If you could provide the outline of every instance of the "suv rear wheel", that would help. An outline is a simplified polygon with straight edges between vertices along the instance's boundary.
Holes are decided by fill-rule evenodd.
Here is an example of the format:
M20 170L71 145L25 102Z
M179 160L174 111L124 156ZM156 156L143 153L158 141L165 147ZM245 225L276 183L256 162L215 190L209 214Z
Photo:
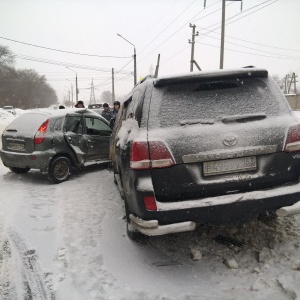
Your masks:
M27 173L30 169L31 168L23 168L13 167L9 167L9 169L13 172L17 174L23 174Z
M67 157L56 157L52 162L49 168L48 174L48 178L51 182L56 183L60 183L69 179L70 176L71 162Z

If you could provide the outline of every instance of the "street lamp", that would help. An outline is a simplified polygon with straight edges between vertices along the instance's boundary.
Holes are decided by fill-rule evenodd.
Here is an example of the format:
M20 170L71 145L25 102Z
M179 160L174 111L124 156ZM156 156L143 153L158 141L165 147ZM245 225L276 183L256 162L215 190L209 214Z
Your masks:
M134 47L134 57L133 55L134 61L134 86L136 85L137 81L137 77L136 62L136 49L134 45L135 44L133 44L129 41L123 37L123 36L118 33L117 34L118 36L122 38L129 43Z
M68 67L65 67L68 69L72 71L76 74L76 103L78 103L78 88L77 77L77 73L73 70Z
M71 87L72 101L72 109L74 105L73 100L73 84L71 80L67 79L65 79L71 83Z
M67 86L63 86L68 89L68 93L69 99L68 100L70 103L70 90Z

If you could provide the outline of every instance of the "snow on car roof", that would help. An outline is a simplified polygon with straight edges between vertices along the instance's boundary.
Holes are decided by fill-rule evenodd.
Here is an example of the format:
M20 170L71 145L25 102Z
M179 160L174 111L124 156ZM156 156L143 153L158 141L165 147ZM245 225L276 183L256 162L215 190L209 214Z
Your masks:
M234 76L243 77L267 77L269 72L265 69L257 68L234 68L236 69L216 70L207 71L203 71L196 73L186 73L180 74L161 77L154 79L154 86L157 87L166 86L164 85L173 84L187 82L195 80L203 79L226 78L230 78Z

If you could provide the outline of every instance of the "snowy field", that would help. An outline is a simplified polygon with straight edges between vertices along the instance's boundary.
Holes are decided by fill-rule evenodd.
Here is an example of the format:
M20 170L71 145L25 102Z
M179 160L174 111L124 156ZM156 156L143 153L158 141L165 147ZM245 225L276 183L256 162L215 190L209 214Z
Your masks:
M35 171L20 175L12 173L0 163L0 299L39 299L80 300L84 299L119 300L174 300L227 299L300 299L300 216L296 216L268 221L254 221L238 228L233 227L221 228L201 226L192 232L150 238L140 243L131 242L126 235L123 203L113 182L112 171L105 167L92 166L72 176L70 180L58 185L50 184L46 177ZM243 247L225 245L214 241L218 235L231 238L244 244ZM0 128L5 127L9 119L1 119Z

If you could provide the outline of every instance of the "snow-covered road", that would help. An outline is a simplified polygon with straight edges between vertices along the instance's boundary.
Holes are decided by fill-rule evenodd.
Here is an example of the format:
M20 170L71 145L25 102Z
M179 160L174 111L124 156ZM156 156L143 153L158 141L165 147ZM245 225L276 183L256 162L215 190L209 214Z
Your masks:
M58 185L50 184L46 177L35 171L22 175L17 175L0 165L0 265L1 299L25 299L25 295L36 299L187 299L295 299L300 296L300 264L300 256L299 217L278 220L267 225L258 221L239 228L214 228L200 227L194 232L151 238L143 243L133 243L126 235L123 204L112 179L112 172L104 167L92 166L73 177L68 181ZM215 242L214 238L219 234L234 238L247 244L244 248L230 247ZM238 269L229 269L224 262L234 258L238 264ZM191 249L200 251L203 258L197 261L192 260Z
M216 228L201 226L193 232L151 238L139 243L133 242L127 237L124 216L124 206L113 180L112 172L105 166L91 166L71 177L69 181L56 185L49 182L45 176L36 171L32 170L27 174L18 175L11 172L0 163L0 299L34 299L81 300L90 299L113 300L174 300L223 299L300 299L300 216L284 218L265 223L256 221L239 228ZM218 235L233 238L245 244L243 248L227 246L214 241ZM5 120L0 125L0 129L5 126Z

